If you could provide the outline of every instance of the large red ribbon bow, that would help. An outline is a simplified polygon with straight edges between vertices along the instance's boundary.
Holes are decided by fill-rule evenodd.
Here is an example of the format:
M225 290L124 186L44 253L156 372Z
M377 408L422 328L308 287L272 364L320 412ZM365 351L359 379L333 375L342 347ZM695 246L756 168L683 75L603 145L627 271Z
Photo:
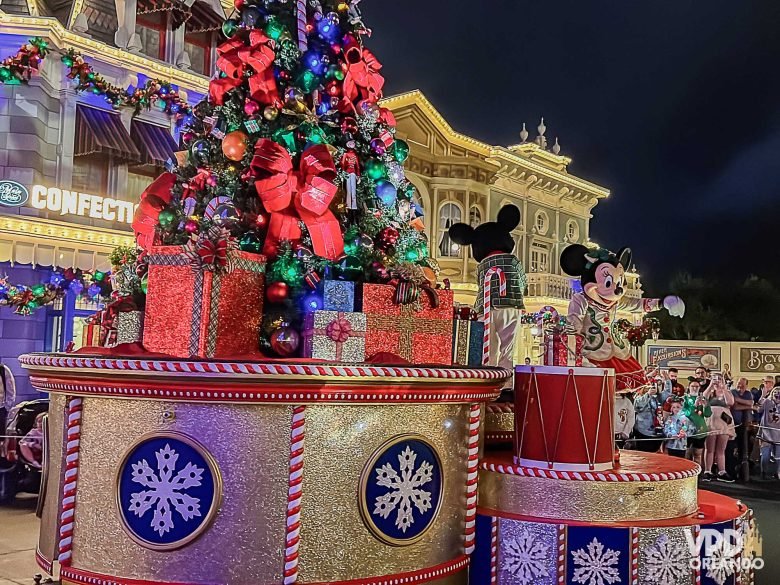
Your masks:
M142 193L140 202L135 212L132 226L138 245L143 249L149 249L155 242L156 228L160 211L171 202L172 196L171 191L176 181L176 177L173 173L165 172L155 179Z
M326 327L326 334L328 338L337 343L344 343L349 339L352 333L352 327L350 323L346 318L340 317L330 322Z
M347 63L347 70L343 83L343 93L352 103L359 98L375 101L382 97L382 91L384 83L384 77L378 72L383 66L368 49L357 46L352 46L345 50L345 59Z
M215 79L210 82L209 93L212 101L218 105L223 105L226 92L238 87L243 83L247 64L255 73L248 78L251 98L265 105L275 104L279 102L278 90L273 70L273 65L275 54L271 45L272 41L260 30L254 30L250 33L248 46L239 38L227 41L217 48L218 57L216 63L218 68L225 73L226 77Z
M255 146L255 153L251 163L251 169L259 179L255 183L257 192L266 209L271 215L263 253L273 259L277 254L279 243L284 240L298 242L302 236L299 220L304 222L310 235L314 254L334 261L343 254L344 248L339 222L328 208L338 189L334 181L336 174L335 164L325 145L315 145L305 150L301 156L298 170L294 169L293 162L287 150L277 143L269 139L260 139Z

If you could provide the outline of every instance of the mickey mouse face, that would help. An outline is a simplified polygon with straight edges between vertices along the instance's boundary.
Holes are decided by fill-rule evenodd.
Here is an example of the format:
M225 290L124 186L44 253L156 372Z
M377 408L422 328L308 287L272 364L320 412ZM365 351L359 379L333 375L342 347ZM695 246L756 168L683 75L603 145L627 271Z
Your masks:
M584 292L591 298L601 304L610 306L618 302L625 292L625 270L621 264L615 266L609 263L602 263L595 270L595 282L591 282L583 285Z

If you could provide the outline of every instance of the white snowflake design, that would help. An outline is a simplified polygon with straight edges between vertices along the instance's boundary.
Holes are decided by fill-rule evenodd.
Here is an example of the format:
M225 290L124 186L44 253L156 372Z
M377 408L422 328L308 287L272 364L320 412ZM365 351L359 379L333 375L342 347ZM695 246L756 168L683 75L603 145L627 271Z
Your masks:
M610 585L621 581L618 568L614 566L618 563L620 552L607 548L595 538L587 545L587 551L583 549L572 551L572 556L576 567L573 577L573 582L585 585Z
M707 571L706 576L714 581L718 585L723 585L734 572L736 564L735 555L738 553L737 548L729 544L726 538L722 538L719 543L710 550L710 554L707 560Z
M150 489L132 493L128 510L141 518L154 506L154 512L151 522L152 527L161 537L174 527L174 517L171 505L185 522L200 515L200 500L185 493L188 488L201 486L201 481L204 470L190 461L174 476L179 455L167 443L164 448L156 452L157 472L153 470L145 459L132 464L132 481Z
M398 456L399 465L398 473L389 462L376 469L376 481L379 486L390 488L389 492L376 498L373 513L385 519L397 508L397 513L395 524L403 533L415 522L413 505L422 514L432 508L431 492L419 489L433 480L433 465L426 461L421 462L419 468L414 469L417 455L408 445Z
M654 543L643 550L646 573L644 578L643 585L675 585L691 572L690 563L691 557L689 551L684 547L671 541L666 534L661 534Z
M502 552L503 556L504 566L511 574L515 576L519 585L529 585L534 584L547 575L547 568L549 561L550 547L527 530L523 530L516 539L511 540L505 544Z

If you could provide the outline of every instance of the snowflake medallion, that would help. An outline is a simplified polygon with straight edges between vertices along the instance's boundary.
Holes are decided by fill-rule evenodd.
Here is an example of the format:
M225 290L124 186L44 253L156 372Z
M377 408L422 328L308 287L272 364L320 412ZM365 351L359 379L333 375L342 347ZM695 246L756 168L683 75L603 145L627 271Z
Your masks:
M735 572L737 565L737 559L735 558L738 552L738 548L728 543L726 538L722 538L717 545L712 547L704 561L706 561L706 577L713 580L717 585L724 585Z
M550 546L544 542L535 535L524 528L515 538L502 543L502 567L512 575L512 582L521 585L535 585L541 582L548 574L548 568L550 560Z
M686 581L690 582L691 568L691 555L685 543L675 542L665 534L660 534L654 543L642 550L644 564L643 567L644 573L642 585L675 585Z
M147 547L168 550L182 546L198 535L206 526L215 513L219 497L218 488L220 484L216 470L210 457L204 449L177 432L142 439L127 454L120 469L118 490L120 511L126 529L136 542Z
M421 438L407 436L395 439L384 445L374 456L363 471L361 496L361 508L367 526L381 540L395 544L410 544L418 539L431 524L437 513L442 493L442 479L441 464L434 448Z
M612 585L621 581L618 565L620 552L607 548L595 538L585 548L571 551L575 567L572 582L584 585Z

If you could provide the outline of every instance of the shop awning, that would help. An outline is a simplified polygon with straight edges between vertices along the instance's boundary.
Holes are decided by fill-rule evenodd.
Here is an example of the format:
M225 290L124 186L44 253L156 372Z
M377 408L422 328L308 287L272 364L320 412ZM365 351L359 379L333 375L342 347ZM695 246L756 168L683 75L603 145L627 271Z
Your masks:
M211 0L197 0L189 3L182 0L137 0L137 14L147 14L157 12L170 12L172 19L171 25L174 30L186 22L187 26L187 32L198 32L219 30L225 18L225 14L218 2Z
M117 162L139 163L141 159L141 153L135 145L123 124L118 114L94 108L78 105L76 113L76 130L74 156L83 156L95 153L109 154L114 156Z
M141 163L156 166L164 166L167 160L172 157L177 149L177 144L167 128L135 120L132 121L130 134L133 141L141 153Z

